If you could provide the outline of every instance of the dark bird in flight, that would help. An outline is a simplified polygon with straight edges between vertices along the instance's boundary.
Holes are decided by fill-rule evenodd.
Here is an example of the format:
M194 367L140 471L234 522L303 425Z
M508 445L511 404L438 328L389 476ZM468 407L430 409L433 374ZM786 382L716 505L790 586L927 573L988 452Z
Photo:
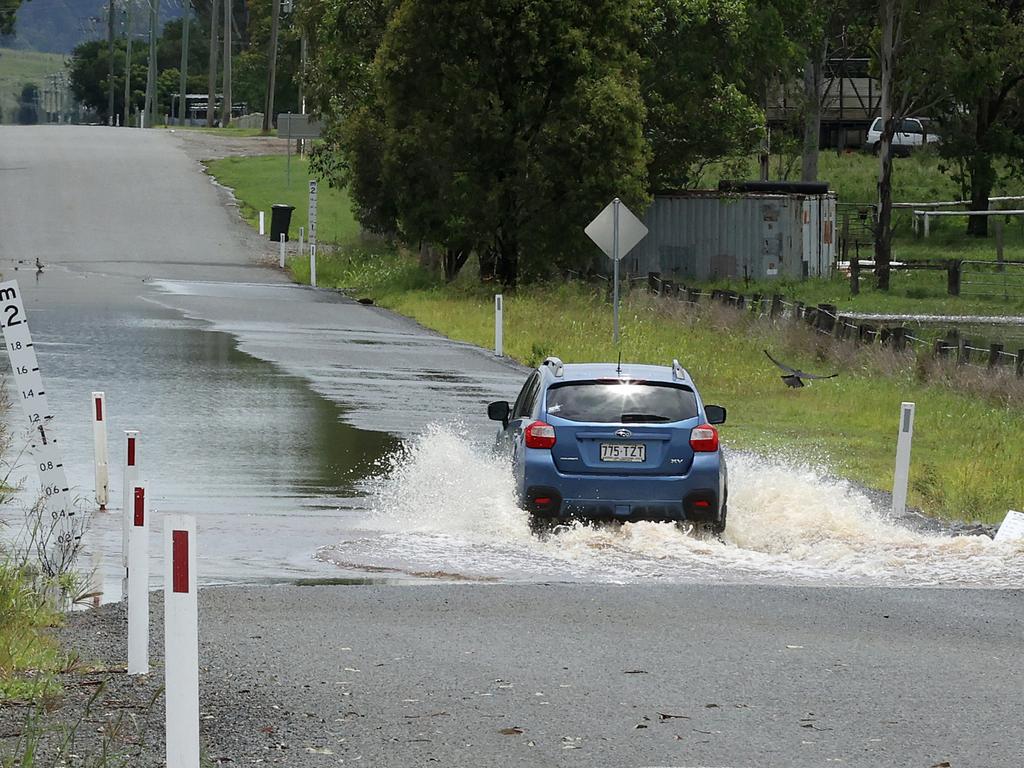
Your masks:
M793 388L799 388L805 386L802 380L805 379L811 380L816 379L827 379L836 377L839 374L823 375L813 374L800 371L782 363L772 357L768 351L764 350L767 357L780 369L785 373L781 377L787 386Z

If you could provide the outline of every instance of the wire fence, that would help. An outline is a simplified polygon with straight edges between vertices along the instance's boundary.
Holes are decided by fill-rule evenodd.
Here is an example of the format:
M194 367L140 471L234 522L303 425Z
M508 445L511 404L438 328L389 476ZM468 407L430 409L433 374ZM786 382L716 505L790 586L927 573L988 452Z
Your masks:
M829 304L807 305L803 302L788 299L779 294L765 295L757 293L750 295L728 290L706 290L686 286L651 273L644 280L650 293L691 305L716 302L761 318L806 324L819 334L839 341L870 345L875 344L900 352L919 351L936 358L955 359L957 364L991 372L1010 372L1024 379L1024 348L1009 352L1003 342L993 342L979 347L978 342L963 335L954 327L941 338L931 340L915 335L905 323L889 324L877 323L845 315Z

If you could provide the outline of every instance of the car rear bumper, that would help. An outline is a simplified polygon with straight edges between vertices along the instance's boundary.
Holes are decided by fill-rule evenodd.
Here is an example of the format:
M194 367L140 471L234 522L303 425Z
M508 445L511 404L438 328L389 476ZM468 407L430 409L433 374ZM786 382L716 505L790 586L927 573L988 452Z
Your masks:
M719 520L725 463L715 454L696 454L687 474L673 476L571 475L558 472L549 457L533 457L533 462L528 460L521 492L523 506L535 516L553 519L613 520L630 521L686 521L707 522Z

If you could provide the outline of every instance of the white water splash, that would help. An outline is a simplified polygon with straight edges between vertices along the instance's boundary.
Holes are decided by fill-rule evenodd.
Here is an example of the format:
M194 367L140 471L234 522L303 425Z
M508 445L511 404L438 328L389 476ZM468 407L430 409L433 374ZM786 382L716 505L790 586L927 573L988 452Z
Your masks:
M453 427L433 426L390 458L369 483L370 510L363 535L324 549L320 557L349 567L475 579L631 582L642 581L703 581L918 586L1024 587L1024 542L998 544L983 536L950 537L917 532L887 520L858 488L814 468L742 455L730 455L730 513L724 541L689 536L670 524L639 523L594 528L576 524L542 541L530 534L526 514L513 502L513 482L506 463Z

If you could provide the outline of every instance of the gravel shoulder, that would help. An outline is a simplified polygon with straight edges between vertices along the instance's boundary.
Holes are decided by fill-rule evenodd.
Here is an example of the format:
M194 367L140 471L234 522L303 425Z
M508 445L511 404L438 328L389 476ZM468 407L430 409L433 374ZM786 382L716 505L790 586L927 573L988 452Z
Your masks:
M205 589L200 592L201 729L205 756L212 765L549 766L818 766L834 762L864 766L1018 766L1019 746L1014 729L1004 729L1005 716L1024 706L1024 670L1014 663L1024 622L1023 593L1007 591L824 589L690 585L432 585L295 586ZM52 730L103 684L68 765L89 765L104 733L130 766L162 766L161 602L153 600L153 675L137 681L112 670L123 662L125 614L118 604L71 617L58 637L104 671L79 670L64 676L65 704L45 717ZM0 707L0 735L14 733L27 707Z

